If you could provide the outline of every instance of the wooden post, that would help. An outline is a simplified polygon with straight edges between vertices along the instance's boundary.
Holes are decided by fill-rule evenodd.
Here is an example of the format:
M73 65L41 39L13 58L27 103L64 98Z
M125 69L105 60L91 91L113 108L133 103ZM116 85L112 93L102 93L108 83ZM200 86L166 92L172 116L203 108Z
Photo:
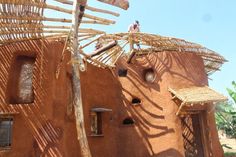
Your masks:
M72 49L73 53L72 56L72 60L78 60L80 64L76 63L72 64L72 82L74 98L74 106L76 122L77 134L79 142L81 149L81 153L82 157L92 157L91 154L87 139L86 132L85 133L84 118L81 91L79 70L80 68L84 66L80 55L78 47L79 47L78 40L78 29L80 25L84 12L87 1L88 0L74 0L73 7L72 28L72 39L73 45Z

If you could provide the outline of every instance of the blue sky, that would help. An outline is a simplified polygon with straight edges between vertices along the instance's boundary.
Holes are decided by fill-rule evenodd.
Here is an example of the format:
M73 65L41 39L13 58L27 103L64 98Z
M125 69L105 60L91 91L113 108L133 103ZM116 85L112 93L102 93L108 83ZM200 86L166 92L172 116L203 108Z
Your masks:
M101 17L107 17L117 21L116 25L110 26L100 26L88 25L91 27L107 31L108 33L121 32L126 32L129 25L135 20L139 20L141 25L141 31L144 32L180 38L193 42L198 43L223 55L229 62L225 63L219 72L217 72L210 76L209 84L214 89L226 95L227 95L226 87L231 87L231 82L236 79L235 69L236 65L236 4L236 0L130 0L130 7L128 11L124 11L120 9L98 2L95 0L88 0L90 6L112 10L121 13L120 17L104 16Z

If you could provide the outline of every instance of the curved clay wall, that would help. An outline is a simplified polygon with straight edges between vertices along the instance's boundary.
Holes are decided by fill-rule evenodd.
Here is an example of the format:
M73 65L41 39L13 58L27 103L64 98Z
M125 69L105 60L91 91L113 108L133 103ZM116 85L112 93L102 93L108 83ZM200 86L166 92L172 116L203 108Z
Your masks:
M125 57L119 60L115 69L102 69L87 63L87 71L81 73L81 84L84 109L85 123L86 130L93 157L165 157L169 156L180 157L184 156L183 141L181 131L180 119L175 114L177 109L177 105L171 98L168 87L177 88L207 85L207 77L204 71L204 66L201 58L196 55L191 53L169 52L163 52L159 53L146 55L135 58L131 64L127 65ZM0 111L13 117L14 119L12 145L10 150L0 150L0 156L9 157L36 157L40 156L55 157L78 157L80 153L79 145L77 140L75 124L72 107L71 75L68 64L70 57L67 52L63 63L58 80L55 75L58 64L60 62L63 46L63 41L57 40L35 40L26 42L16 43L0 48L0 62L1 66L0 73ZM35 94L34 103L30 104L17 104L12 105L7 103L7 88L15 88L8 85L9 76L15 75L11 73L11 64L16 53L30 54L34 52L36 55L33 84ZM91 108L103 108L112 109L112 112L106 112L102 113L102 136L93 136L91 133ZM221 157L222 151L219 144L215 125L213 111L206 114L209 125L207 129L211 134L211 142L212 156L217 157ZM153 68L157 74L157 78L153 84L146 83L143 78L143 71L147 68ZM127 77L119 77L117 74L120 67L128 70ZM127 117L134 119L134 125L123 125L122 122ZM140 105L132 105L131 100L138 97L141 101Z

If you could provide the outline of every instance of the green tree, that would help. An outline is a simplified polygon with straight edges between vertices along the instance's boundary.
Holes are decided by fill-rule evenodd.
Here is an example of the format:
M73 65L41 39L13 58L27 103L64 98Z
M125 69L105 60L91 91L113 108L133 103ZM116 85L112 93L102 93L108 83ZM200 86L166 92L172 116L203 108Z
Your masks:
M216 120L217 126L219 130L224 130L225 132L229 137L236 138L236 83L233 81L232 83L233 89L226 88L229 94L233 101L229 101L219 104L216 108Z

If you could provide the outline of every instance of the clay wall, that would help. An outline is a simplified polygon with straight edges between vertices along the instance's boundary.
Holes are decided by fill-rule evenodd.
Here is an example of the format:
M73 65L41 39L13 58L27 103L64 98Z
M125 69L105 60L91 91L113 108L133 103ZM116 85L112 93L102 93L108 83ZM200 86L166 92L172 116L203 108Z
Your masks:
M28 157L51 156L66 157L79 156L79 146L76 137L76 133L75 122L72 116L68 116L67 111L70 112L68 107L71 102L71 90L70 77L66 71L66 66L69 59L68 54L62 64L63 67L57 80L55 76L56 72L56 68L61 58L61 56L64 45L63 41L34 40L32 41L28 41L11 44L0 48L0 87L0 107L1 117L13 117L13 131L12 144L10 149L0 149L0 157ZM11 91L19 90L18 86L11 84L13 78L18 76L19 69L14 66L16 56L26 56L30 57L34 56L36 60L34 65L33 74L33 81L34 99L32 103L16 104L11 104L8 100Z
M171 98L172 96L168 90L168 87L175 88L180 88L192 86L200 86L207 85L207 77L204 71L204 66L201 58L192 53L162 52L155 54L145 55L141 57L137 57L132 64L127 65L124 57L119 60L115 69L104 69L96 67L88 63L86 72L81 72L81 84L85 123L86 130L93 157L161 157L171 156L178 157L184 157L184 152L181 131L180 119L175 115L178 106ZM63 41L47 40L36 40L12 44L0 48L0 109L1 113L10 116L14 117L12 145L10 150L0 150L0 157L33 157L44 156L53 157L57 156L70 157L78 157L80 153L79 145L77 140L74 116L72 106L71 75L68 65L70 59L68 51L65 59L62 63L60 74L57 80L55 76L57 67L60 61L62 51L64 46ZM34 94L34 102L30 104L9 104L8 97L11 90L16 88L9 83L10 77L14 76L15 71L11 69L14 59L17 55L36 56L33 82ZM103 108L112 109L112 112L102 112L102 130L103 134L100 136L95 136L91 134L91 108ZM219 144L215 126L213 111L206 114L208 121L208 129L211 134L211 148L214 157L221 157L222 151ZM143 78L143 71L148 68L153 68L158 75L154 83L146 83ZM128 70L128 74L125 78L117 75L119 68L124 68ZM123 125L122 122L127 117L133 118L135 125ZM133 106L131 102L133 98L139 98L141 101L140 105ZM208 111L213 110L210 104Z

